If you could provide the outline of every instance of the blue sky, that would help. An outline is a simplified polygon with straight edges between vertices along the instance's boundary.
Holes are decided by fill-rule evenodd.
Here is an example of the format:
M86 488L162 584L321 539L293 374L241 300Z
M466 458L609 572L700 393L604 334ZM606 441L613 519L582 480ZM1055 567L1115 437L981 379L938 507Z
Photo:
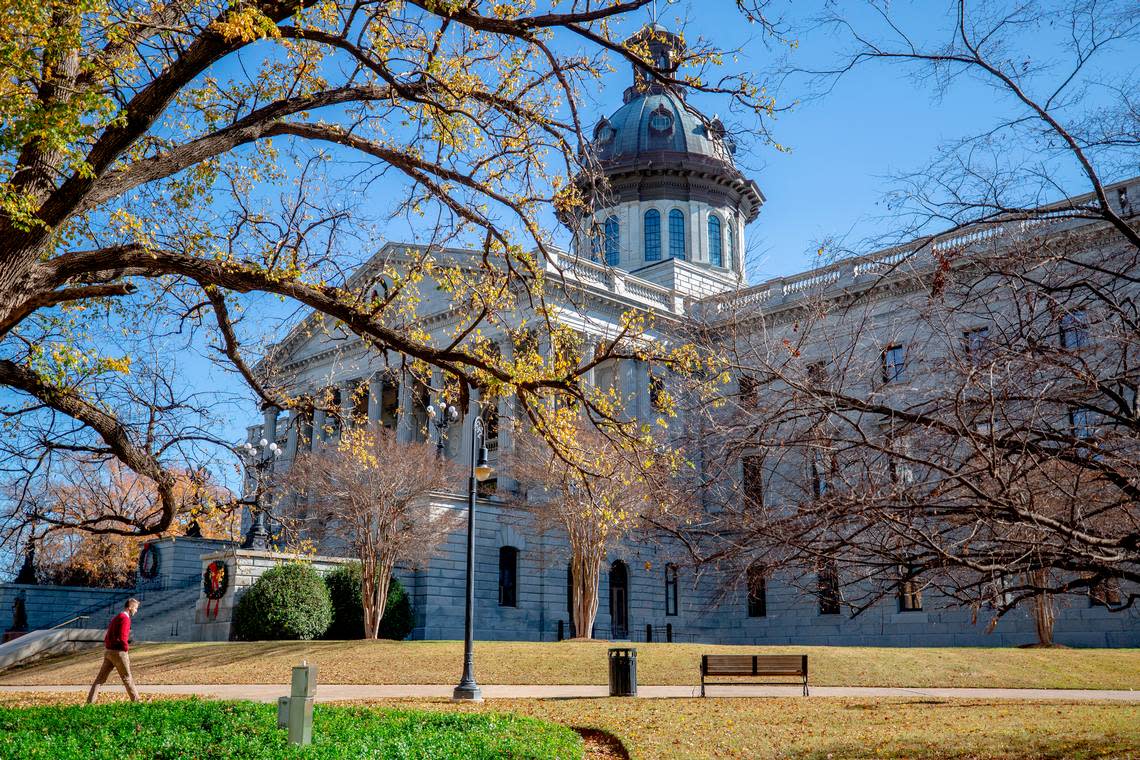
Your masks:
M916 82L902 64L871 64L844 77L827 93L812 93L802 80L792 80L780 95L781 105L814 94L770 124L774 139L791 149L785 154L759 142L745 143L737 157L742 169L757 182L768 200L759 217L747 230L750 281L755 282L800 271L818 264L816 249L821 238L840 238L857 249L861 240L886 234L900 225L882 200L897 184L891 174L921 169L944 143L982 131L996 121L1019 112L1017 105L974 80L960 79L941 97L934 97L929 82ZM791 63L806 68L827 66L841 57L843 41L830 32L811 23L821 6L837 7L860 27L878 27L879 21L860 4L807 0L775 4L774 11L785 12L799 46L792 50L760 40L758 28L742 22L732 0L684 0L670 4L660 1L660 22L691 37L700 35L725 48L741 48L740 59L726 65L766 74L788 53ZM223 372L200 356L182 354L184 380L193 386L224 391L230 400L218 406L218 433L228 440L242 439L245 426L259 419L253 399L235 374ZM941 0L923 0L911 3L895 2L891 6L916 34L931 40L946 38L953 3ZM589 125L618 108L631 75L628 66L620 62L599 91L587 96L582 109ZM297 314L271 298L252 298L246 334L280 335ZM1035 29L1008 54L1033 56L1035 62L1059 61L1060 29ZM1093 79L1120 82L1138 66L1136 51L1111 50L1092 71ZM374 196L364 201L379 214L400 192L395 174L369 187ZM380 239L410 240L416 231L403 217L381 226L376 232ZM733 127L726 103L702 96L693 102L706 113L720 112ZM1067 188L1074 193L1087 191L1071 162L1060 170ZM622 24L629 32L650 18L647 12ZM1125 174L1140 173L1134 165Z
M982 131L1000 119L1022 113L1020 106L973 79L961 79L937 96L929 83L914 80L914 69L898 63L863 66L837 81L825 94L810 88L804 79L789 80L779 98L781 105L802 100L770 125L774 139L791 150L783 153L757 140L745 144L736 156L743 171L757 181L767 200L757 220L748 227L748 275L752 283L818 266L817 249L822 238L838 238L854 249L870 238L889 234L899 223L883 200L897 185L891 175L921 169L943 143ZM726 49L740 49L739 57L726 65L768 75L786 55L790 64L805 69L828 67L842 56L845 41L813 22L826 0L774 5L794 29L795 49L763 41L758 28L742 22L732 0L685 0L669 3L659 2L659 22L692 38L699 35ZM953 21L953 2L925 0L891 5L911 33L930 41L944 40ZM586 94L582 110L588 125L620 108L623 89L630 83L630 66L619 61L598 92ZM1037 62L1060 62L1059 30L1039 29L1024 43ZM845 17L862 30L882 30L881 19L859 3L841 5ZM262 300L268 319L262 322L266 331L282 332L297 314ZM400 217L379 228L382 239L409 240L421 232ZM393 176L371 186L380 205L399 195L399 177ZM703 112L726 115L727 103L705 95L692 100ZM259 419L251 400L247 416L232 419L230 439L241 438L244 426ZM1115 67L1102 74L1106 79L1119 78L1133 63L1130 56L1105 57ZM1061 168L1074 193L1087 191L1073 165ZM240 393L240 383L212 369L209 380ZM648 11L622 23L631 32L650 18Z

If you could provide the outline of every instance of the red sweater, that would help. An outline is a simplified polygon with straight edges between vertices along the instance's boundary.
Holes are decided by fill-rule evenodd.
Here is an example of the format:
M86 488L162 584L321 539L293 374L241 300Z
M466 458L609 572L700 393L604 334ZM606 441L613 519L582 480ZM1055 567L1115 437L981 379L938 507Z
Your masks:
M125 652L129 650L129 643L131 620L130 615L124 610L117 615L111 622L105 635L104 641L106 649Z

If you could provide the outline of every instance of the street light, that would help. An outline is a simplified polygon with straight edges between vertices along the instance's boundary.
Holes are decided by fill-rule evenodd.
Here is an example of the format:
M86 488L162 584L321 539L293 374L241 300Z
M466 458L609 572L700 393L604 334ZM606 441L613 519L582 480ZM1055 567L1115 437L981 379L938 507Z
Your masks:
M269 546L269 531L265 521L265 514L260 504L265 477L272 471L276 459L283 453L279 446L263 437L255 445L247 442L238 445L235 450L246 468L253 475L254 483L252 515L253 519L250 527L240 547L246 549L267 550Z
M477 483L487 480L494 474L494 470L488 463L488 453L485 443L485 431L481 416L477 412L472 428L470 470L468 486L468 520L467 533L464 665L462 678L453 691L453 701L482 701L481 691L476 682L473 667L473 617L474 595L474 538Z
M455 422L459 416L458 410L454 406L446 405L442 402L437 402L437 404L428 406L426 412L431 422L435 424L438 433L437 440L437 456L443 459L447 431L451 423Z

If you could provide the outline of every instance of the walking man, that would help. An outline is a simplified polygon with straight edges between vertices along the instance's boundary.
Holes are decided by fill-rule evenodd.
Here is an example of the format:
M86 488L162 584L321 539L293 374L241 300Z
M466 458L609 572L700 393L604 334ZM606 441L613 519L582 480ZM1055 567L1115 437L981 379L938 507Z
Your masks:
M87 699L88 704L95 702L100 687L107 679L112 669L117 671L131 700L137 703L138 695L133 682L128 654L131 619L138 611L140 601L130 597L124 608L111 622L104 637L105 649L103 662L96 678L90 689Z

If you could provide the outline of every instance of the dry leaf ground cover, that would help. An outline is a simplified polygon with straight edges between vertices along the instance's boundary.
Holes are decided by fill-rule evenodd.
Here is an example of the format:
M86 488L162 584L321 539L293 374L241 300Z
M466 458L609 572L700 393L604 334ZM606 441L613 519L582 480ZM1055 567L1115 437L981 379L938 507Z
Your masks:
M370 703L375 707L442 711L507 712L579 728L593 728L619 738L632 760L679 760L809 758L947 758L977 760L1116 758L1140 758L1140 704L962 700L896 699L711 698L707 699L624 699L496 700L479 705L456 705L444 700L391 700ZM0 694L0 705L8 707L79 702L82 694Z
M826 686L1049 688L1140 689L1140 650L965 648L767 647L743 647L658 643L637 645L639 683L647 685L692 685L698 682L701 653L809 653L812 685ZM449 641L318 641L230 643L146 644L131 648L132 662L137 682L155 684L288 683L292 666L304 659L318 664L322 684L447 684L455 681L462 658L462 643ZM477 676L483 684L606 684L608 642L476 642ZM0 683L37 685L89 683L96 665L91 652L81 652L0 674Z

